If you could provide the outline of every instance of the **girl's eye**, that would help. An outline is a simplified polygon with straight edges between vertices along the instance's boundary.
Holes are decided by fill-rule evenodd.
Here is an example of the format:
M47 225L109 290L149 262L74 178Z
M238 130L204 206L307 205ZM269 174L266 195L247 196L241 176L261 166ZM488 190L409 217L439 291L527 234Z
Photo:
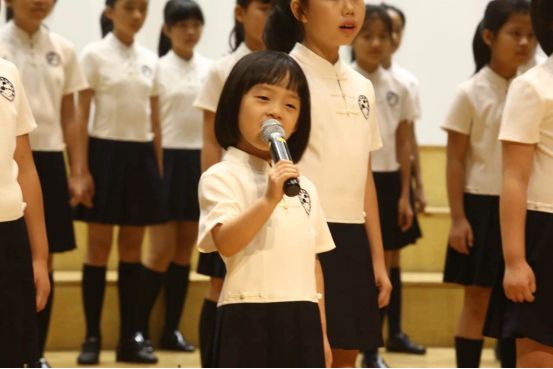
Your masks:
M286 108L287 107L290 109L296 110L297 109L295 105L293 104L286 104Z
M256 96L256 98L264 101L268 101L269 99L268 97L263 95L258 95L260 96Z

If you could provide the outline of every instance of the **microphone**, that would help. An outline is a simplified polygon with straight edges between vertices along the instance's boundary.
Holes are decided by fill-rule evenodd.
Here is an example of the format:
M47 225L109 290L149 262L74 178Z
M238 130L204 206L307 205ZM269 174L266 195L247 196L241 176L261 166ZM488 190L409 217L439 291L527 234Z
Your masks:
M274 119L268 119L263 122L261 128L261 134L264 141L268 143L270 150L273 162L276 163L281 160L287 160L292 161L291 155L288 148L285 138L285 134L282 126L280 122ZM301 188L297 177L286 180L283 186L284 193L289 197L297 196L299 193Z

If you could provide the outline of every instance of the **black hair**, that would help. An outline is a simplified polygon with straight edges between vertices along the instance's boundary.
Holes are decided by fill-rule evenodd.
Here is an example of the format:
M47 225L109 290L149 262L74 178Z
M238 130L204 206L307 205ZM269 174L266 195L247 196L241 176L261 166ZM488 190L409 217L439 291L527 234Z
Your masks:
M220 146L226 149L231 146L236 146L239 142L241 136L238 119L242 98L253 87L258 84L280 85L286 82L286 88L297 91L301 106L296 129L287 141L294 162L299 162L308 144L311 122L310 95L307 80L300 66L287 53L274 51L258 51L250 54L242 58L233 68L224 85L217 108L215 116L215 135Z
M402 29L405 29L406 23L406 17L404 12L399 8L393 5L382 2L381 5L386 11L389 11L390 10L398 14L401 20L402 24Z
M229 37L229 45L232 51L235 51L239 47L241 43L245 41L245 32L244 27L242 23L235 19L235 23ZM252 2L256 1L260 2L264 4L270 4L272 0L236 0L236 4L245 10Z
M553 53L553 1L549 0L532 0L531 9L532 22L533 28L540 45L546 54L550 57Z
M530 14L530 4L529 0L493 0L488 3L485 12L484 17L477 27L473 40L473 55L475 63L475 73L479 71L489 63L491 59L491 48L483 41L483 30L490 30L495 36L508 21L513 14Z
M102 11L100 18L100 24L102 37L105 37L108 33L112 32L114 27L113 22L112 20L108 18L105 14L105 11ZM105 6L108 7L114 7L117 0L105 0Z
M178 22L190 19L197 20L203 25L205 22L204 16L201 8L197 2L193 0L169 0L164 7L164 23L169 29ZM170 39L165 34L162 28L158 48L159 57L165 55L172 47Z
M9 21L13 19L14 15L13 11L11 7L6 7L6 21ZM54 0L54 4L55 4L57 0Z
M293 14L290 6L291 0L273 0L273 5L266 22L264 33L264 41L267 49L280 51L289 53L297 42L302 42L305 36L303 25ZM301 0L301 5L306 7L306 0Z
M383 23L385 28L391 39L393 32L393 24L392 20L385 7L381 5L375 5L365 4L365 17L362 29L365 28L369 21L376 19L381 20ZM352 47L351 51L351 55L352 61L356 60L354 49Z

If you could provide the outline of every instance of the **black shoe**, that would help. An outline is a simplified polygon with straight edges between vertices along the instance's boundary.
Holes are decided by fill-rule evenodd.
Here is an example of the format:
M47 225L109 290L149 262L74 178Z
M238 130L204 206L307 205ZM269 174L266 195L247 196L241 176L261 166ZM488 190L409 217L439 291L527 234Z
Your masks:
M160 343L160 348L165 350L176 351L189 352L193 352L197 349L194 345L184 339L184 338L180 331L176 330L175 331L169 332L164 331Z
M424 355L426 352L426 348L419 344L415 343L410 340L408 336L401 332L389 338L385 349L389 352L407 353L410 354Z
M362 367L367 368L389 368L389 367L382 357L377 353L378 354L373 354L369 355L365 354L363 358L362 365Z
M148 348L145 344L145 340L141 333L136 333L134 336L121 339L117 347L116 356L116 361L118 362L141 363L154 364L158 362L158 358L154 354L152 349Z
M50 364L47 362L45 358L40 358L35 364L33 367L36 368L51 368Z
M81 351L76 362L81 365L91 365L99 363L99 356L100 352L101 342L99 337L87 337L83 343L81 347Z

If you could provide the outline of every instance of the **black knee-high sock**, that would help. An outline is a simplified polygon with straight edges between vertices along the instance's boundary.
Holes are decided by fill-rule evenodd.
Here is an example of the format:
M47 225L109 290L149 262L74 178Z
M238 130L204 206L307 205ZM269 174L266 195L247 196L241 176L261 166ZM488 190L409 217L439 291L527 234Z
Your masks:
M140 279L140 289L139 302L137 308L137 330L143 333L145 337L149 337L149 320L151 312L161 288L163 273L157 272L147 268L148 267L142 265Z
M475 368L479 367L480 363L481 354L483 345L483 339L477 340L459 337L455 337L455 343L457 366L459 368Z
M140 285L141 263L132 263L120 262L118 269L118 289L119 299L120 321L120 339L126 339L133 336L136 331L136 308L138 301L138 297L140 293Z
M401 272L399 267L395 268L391 268L390 273L390 279L393 287L390 298L387 315L388 317L388 331L389 337L393 337L401 332L401 296L402 292L401 279Z
M190 266L188 265L185 266L171 263L165 275L165 297L166 301L165 306L165 332L171 332L177 330L179 325L188 289Z
M216 319L217 303L208 299L204 299L200 319L199 333L200 345L201 364L203 368L209 368L214 367L214 346Z
M516 340L513 338L502 338L500 345L500 352L501 368L516 368Z
M44 351L50 322L52 306L53 303L54 289L53 273L51 271L49 274L49 278L51 289L44 309L37 314L38 328L39 352L40 357L44 357Z
M82 294L87 331L86 336L89 337L100 337L100 327L101 315L105 291L106 281L106 267L97 267L84 264L83 266L82 283Z

